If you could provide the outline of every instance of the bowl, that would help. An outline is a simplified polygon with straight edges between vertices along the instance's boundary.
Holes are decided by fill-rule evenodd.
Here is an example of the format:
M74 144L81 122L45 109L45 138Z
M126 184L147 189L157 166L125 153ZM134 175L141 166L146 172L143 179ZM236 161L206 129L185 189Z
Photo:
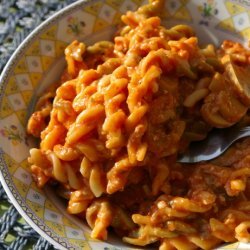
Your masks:
M65 65L63 54L66 46L75 39L81 40L88 44L105 39L111 39L117 25L120 21L120 16L128 10L133 10L148 1L136 0L125 0L117 1L111 0L101 1L94 0L90 1L79 1L60 11L37 28L30 34L14 53L2 73L0 81L0 171L0 178L3 186L9 197L17 209L27 222L43 237L60 249L121 249L137 249L122 243L114 237L110 237L107 243L91 239L90 230L84 222L66 213L66 204L59 199L53 191L48 187L42 190L37 187L32 178L27 161L29 150L35 142L26 135L25 128L27 120L33 109L35 101L48 85L54 82L58 79ZM166 0L163 22L166 26L183 23L191 25L196 31L201 43L207 43L211 42L217 45L223 40L230 39L246 44L250 36L250 2L236 0L230 1L208 0ZM222 246L221 249L250 249L250 244L235 243L230 245Z

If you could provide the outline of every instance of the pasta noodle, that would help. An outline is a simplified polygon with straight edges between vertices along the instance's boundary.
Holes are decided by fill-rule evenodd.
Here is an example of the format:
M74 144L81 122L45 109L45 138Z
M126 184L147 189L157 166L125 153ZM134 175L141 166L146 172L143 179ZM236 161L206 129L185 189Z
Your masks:
M59 82L51 87L37 102L36 109L29 119L27 127L28 133L41 139L40 147L31 149L29 159L31 170L39 187L52 182L60 196L68 199L68 212L85 218L92 230L91 237L103 240L107 240L109 227L113 229L126 243L142 246L153 244L161 250L211 249L225 242L250 242L250 140L246 139L239 142L218 159L189 166L176 162L177 154L187 150L190 142L204 139L213 127L223 128L235 125L240 127L250 123L249 113L250 99L249 87L250 71L250 51L238 43L230 41L224 41L218 50L211 43L201 48L192 28L186 25L178 25L168 29L161 25L160 13L164 0L151 0L149 4L122 16L123 26L117 32L113 42L104 40L88 47L82 42L74 41L66 48L65 55L67 66Z

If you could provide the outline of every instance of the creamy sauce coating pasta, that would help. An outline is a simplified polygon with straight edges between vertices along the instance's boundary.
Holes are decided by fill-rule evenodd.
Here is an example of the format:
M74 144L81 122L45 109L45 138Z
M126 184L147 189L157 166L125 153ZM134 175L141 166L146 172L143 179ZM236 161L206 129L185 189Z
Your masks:
M118 29L113 41L101 41L90 46L74 40L65 50L67 68L56 86L52 87L40 98L27 126L28 133L41 139L40 147L31 149L29 160L32 173L39 187L49 184L55 185L58 194L68 200L67 211L86 220L92 230L91 237L105 241L108 236L108 230L112 228L125 242L139 246L153 244L161 250L211 249L225 242L250 242L250 139L242 140L227 151L224 155L213 161L196 164L190 166L176 162L177 155L187 149L190 142L204 139L212 128L223 128L250 124L249 112L250 100L250 52L241 45L232 41L224 41L218 50L211 44L201 47L193 29L186 25L178 25L168 29L161 25L160 14L164 1L158 0L151 0L149 4L122 16L123 26Z

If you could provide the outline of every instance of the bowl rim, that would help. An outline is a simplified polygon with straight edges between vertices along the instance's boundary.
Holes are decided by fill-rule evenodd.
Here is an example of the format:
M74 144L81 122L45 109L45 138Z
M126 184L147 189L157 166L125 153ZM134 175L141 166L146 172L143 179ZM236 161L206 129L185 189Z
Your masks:
M48 27L52 26L55 23L63 19L64 17L72 12L79 10L78 7L83 7L86 3L86 5L91 2L95 2L97 0L77 0L77 1L66 6L60 10L55 12L52 16L45 20L39 25L22 41L8 60L8 61L0 75L0 103L4 95L4 84L6 80L10 77L10 73L13 71L14 67L23 54L23 53L32 43L39 35L42 32ZM29 217L23 207L18 203L17 199L12 192L7 183L5 178L6 174L4 174L4 164L1 159L3 154L1 147L0 149L0 182L8 197L14 206L20 214L25 220L36 232L50 243L59 249L68 250L67 248L54 239L43 230L33 221L31 217Z

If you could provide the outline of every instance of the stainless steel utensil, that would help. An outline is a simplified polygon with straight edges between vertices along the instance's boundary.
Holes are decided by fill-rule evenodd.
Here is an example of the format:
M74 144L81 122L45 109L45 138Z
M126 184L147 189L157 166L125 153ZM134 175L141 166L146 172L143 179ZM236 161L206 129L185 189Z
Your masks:
M221 155L227 149L236 141L241 138L245 137L250 136L250 126L240 128L236 127L232 127L225 129L215 129L210 132L205 140L191 143L188 151L178 157L177 161L183 163L195 163L210 160L215 158Z

